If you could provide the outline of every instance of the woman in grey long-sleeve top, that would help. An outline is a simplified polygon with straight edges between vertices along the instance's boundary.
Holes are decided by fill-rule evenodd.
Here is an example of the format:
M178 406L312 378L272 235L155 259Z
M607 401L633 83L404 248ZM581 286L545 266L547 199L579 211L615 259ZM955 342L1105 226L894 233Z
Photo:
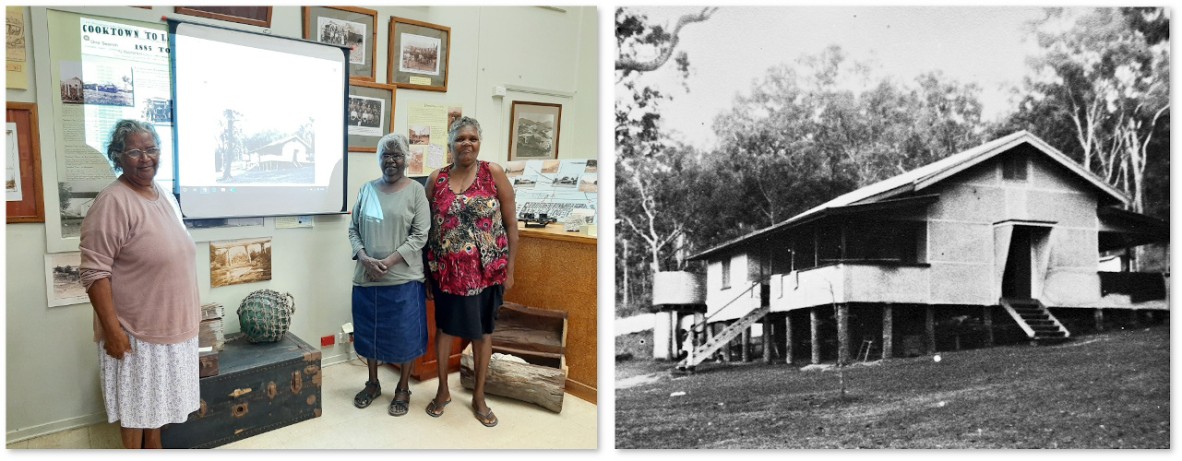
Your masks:
M356 263L353 280L352 307L355 348L359 356L366 358L369 370L369 378L364 389L355 396L354 404L359 408L366 408L382 393L376 370L379 362L400 364L401 376L388 411L392 416L402 416L408 412L410 394L408 380L414 360L425 353L428 339L426 316L423 265L421 254L430 226L430 212L423 185L404 176L409 148L406 137L389 133L378 142L376 155L383 176L362 185L352 215L348 234Z

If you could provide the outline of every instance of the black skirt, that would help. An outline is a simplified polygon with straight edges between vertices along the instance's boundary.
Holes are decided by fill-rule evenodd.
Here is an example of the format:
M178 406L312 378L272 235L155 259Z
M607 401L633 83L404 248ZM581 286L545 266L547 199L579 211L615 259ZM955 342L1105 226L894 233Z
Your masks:
M461 296L445 293L437 289L434 292L435 319L436 325L445 334L471 340L481 339L483 335L492 334L495 328L495 319L500 307L503 303L504 285L493 285L472 296Z

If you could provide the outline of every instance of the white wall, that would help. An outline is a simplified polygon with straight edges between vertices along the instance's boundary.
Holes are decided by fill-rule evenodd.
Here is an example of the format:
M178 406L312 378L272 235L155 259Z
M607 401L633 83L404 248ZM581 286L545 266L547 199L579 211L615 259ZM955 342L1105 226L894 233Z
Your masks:
M597 158L598 104L598 17L595 8L481 7L378 7L376 79L386 82L386 48L389 16L397 16L452 27L449 91L444 93L400 89L397 96L394 130L406 133L406 106L414 101L462 105L466 115L476 116L483 126L482 160L505 161L509 106L512 99L563 103L559 158ZM46 235L44 224L6 225L6 302L7 440L15 440L105 420L97 374L97 351L91 339L92 310L89 304L47 308L44 266ZM321 336L334 333L350 318L351 262L346 234L347 216L317 216L313 229L275 229L270 218L263 227L196 231L198 270L203 302L217 301L226 305L228 331L238 330L235 311L243 296L262 287L292 293L297 303L291 332L317 347ZM209 262L199 257L208 253L208 240L272 236L272 281L209 289ZM76 12L151 21L173 13L173 7L158 7L148 10L126 7L69 8ZM350 208L358 185L379 175L373 154L350 153L349 184ZM276 7L273 16L272 34L298 37L302 35L302 10L297 7ZM7 101L37 102L42 130L49 125L48 101L36 101L36 84L56 85L32 75L29 90L6 90ZM493 86L510 84L552 92L563 96L510 92L504 99L492 97ZM325 364L343 360L347 349L340 346L322 349ZM42 146L42 164L56 163L54 149ZM47 213L57 213L56 203L46 203ZM47 190L53 186L52 178L43 178ZM27 38L32 47L44 46Z

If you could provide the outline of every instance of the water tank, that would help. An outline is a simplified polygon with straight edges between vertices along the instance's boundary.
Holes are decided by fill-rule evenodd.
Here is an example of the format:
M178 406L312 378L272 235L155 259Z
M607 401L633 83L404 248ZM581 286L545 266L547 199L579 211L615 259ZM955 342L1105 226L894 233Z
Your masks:
M706 304L705 290L704 275L681 271L671 271L669 272L659 272L654 275L652 302L654 306L666 305Z

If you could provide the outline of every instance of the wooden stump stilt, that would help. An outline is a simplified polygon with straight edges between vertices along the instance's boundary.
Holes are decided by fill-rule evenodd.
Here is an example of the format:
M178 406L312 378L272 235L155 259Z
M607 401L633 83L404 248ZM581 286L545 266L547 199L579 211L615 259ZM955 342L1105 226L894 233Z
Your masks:
M791 311L785 314L784 326L785 348L784 358L786 364L791 365L793 360L793 347L792 324Z
M928 354L932 354L936 352L935 337L935 331L934 308L933 306L925 306L925 313L926 349Z
M809 309L810 315L811 364L819 364L821 361L821 354L819 336L819 325L820 321L817 313L818 308L814 307Z

